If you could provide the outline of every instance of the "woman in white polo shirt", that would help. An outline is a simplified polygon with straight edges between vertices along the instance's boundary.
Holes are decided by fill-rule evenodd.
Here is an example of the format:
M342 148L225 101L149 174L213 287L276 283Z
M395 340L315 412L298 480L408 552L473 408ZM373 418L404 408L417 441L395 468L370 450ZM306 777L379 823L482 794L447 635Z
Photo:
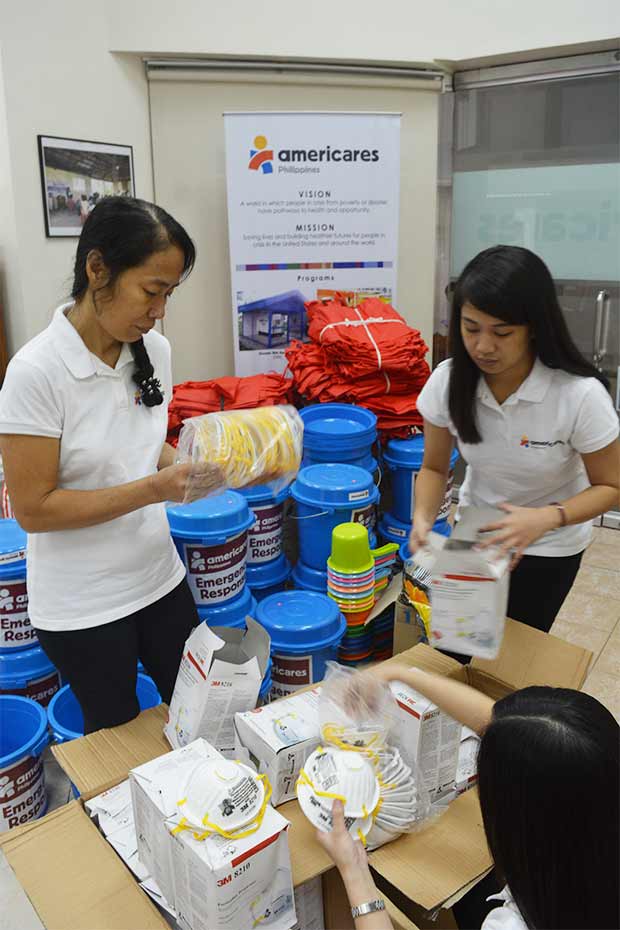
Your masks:
M418 408L424 419L425 447L423 465L416 481L415 507L410 545L413 551L425 543L445 493L451 451L455 442L468 467L458 504L496 507L505 511L505 518L482 529L494 532L489 542L513 553L508 616L548 632L574 581L584 551L592 538L591 520L618 504L620 483L619 423L602 375L585 360L570 337L549 271L541 259L525 248L497 245L478 254L466 267L455 285L449 336L450 359L438 365L418 398Z
M71 303L58 308L50 325L21 349L11 361L0 396L0 445L8 488L16 517L28 534L27 570L30 618L44 650L75 692L84 714L86 732L123 723L137 715L136 668L140 658L166 702L171 696L185 640L198 619L181 562L170 537L163 501L183 501L190 465L174 465L174 450L166 445L167 409L172 392L170 345L153 327L164 315L168 298L193 267L196 249L183 227L160 207L132 198L104 198L87 217L77 247Z

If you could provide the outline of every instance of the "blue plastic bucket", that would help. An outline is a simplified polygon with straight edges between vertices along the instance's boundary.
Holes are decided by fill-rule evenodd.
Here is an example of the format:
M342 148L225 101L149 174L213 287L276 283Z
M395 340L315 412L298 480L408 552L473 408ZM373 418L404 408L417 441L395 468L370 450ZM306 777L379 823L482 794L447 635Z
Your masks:
M283 554L276 561L263 564L247 565L247 583L257 601L261 601L266 597L283 590L291 574L291 565Z
M207 607L201 607L197 609L200 620L213 627L221 626L225 627L244 628L247 615L255 619L256 613L256 601L247 585L240 595L233 600Z
M27 536L15 519L0 519L0 654L37 645L37 635L30 623L28 615L28 599L26 583L26 556Z
M313 591L320 593L326 594L327 590L327 571L322 571L310 568L299 561L292 570L292 580L295 588Z
M324 571L331 551L331 538L334 527L345 522L359 522L366 526L370 532L374 527L376 518L375 507L379 493L369 472L356 466L340 463L314 465L301 469L291 489L291 493L297 504L297 518L299 545L299 559L309 568Z
M30 698L45 707L61 687L61 679L60 674L47 657L40 646L36 645L29 648L0 653L0 694L12 694Z
M372 446L377 437L377 416L365 408L356 405L343 403L326 403L308 406L300 410L300 415L304 423L304 466L323 463L343 462L367 469L373 474L378 465L372 455Z
M247 501L255 516L255 523L250 529L248 535L248 542L247 561L248 567L268 564L280 558L282 554L284 515L284 504L289 495L289 487L285 488L275 496L269 488L262 486L249 487L239 491Z
M46 712L40 705L26 697L11 695L0 695L0 833L45 815L47 801L42 754L49 741Z
M389 441L383 456L383 461L391 471L393 496L392 513L395 518L404 523L410 523L413 518L415 503L415 481L422 465L424 452L424 438L421 433L406 439L394 439ZM452 453L450 461L450 469L445 494L437 517L438 521L445 520L449 517L452 500L453 472L459 456L456 448Z
M346 622L335 603L326 595L305 590L284 591L271 596L258 604L257 620L267 631L271 638L271 653L273 662L271 698L275 698L296 692L299 688L324 679L326 661L337 659L338 647L346 629Z
M401 544L408 542L412 527L411 523L404 523L399 520L391 513L385 513L379 525L379 535L387 542L394 542ZM451 527L447 520L438 520L433 526L433 531L447 537L451 535Z
M84 736L84 724L82 710L69 685L64 685L52 699L47 709L47 717L52 734L57 743L62 743ZM141 711L160 704L161 698L153 680L145 674L138 673L137 678L136 693Z
M186 505L167 506L167 511L172 537L187 570L187 578L197 606L207 606L223 603L236 597L241 593L245 585L248 529L255 524L255 518L245 498L237 492L229 491L222 494Z

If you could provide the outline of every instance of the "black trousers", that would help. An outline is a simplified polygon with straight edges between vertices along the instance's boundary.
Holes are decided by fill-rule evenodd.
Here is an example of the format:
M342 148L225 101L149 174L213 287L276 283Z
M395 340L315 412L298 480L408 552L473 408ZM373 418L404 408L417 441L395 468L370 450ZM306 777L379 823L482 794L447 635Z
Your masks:
M574 582L584 552L572 556L560 557L524 556L511 575L507 616L545 632L549 631ZM490 910L500 905L498 901L486 902L487 897L500 891L504 883L493 871L453 906L453 912L460 930L478 930ZM470 662L470 657L454 656L463 662Z
M52 631L37 629L40 644L50 660L60 671L64 683L69 683L82 708L86 733L125 723L138 715L139 707L136 695L137 661L141 660L146 671L153 679L164 702L170 702L185 641L199 620L190 589L184 579L177 587L158 601L127 617L92 628L72 631Z

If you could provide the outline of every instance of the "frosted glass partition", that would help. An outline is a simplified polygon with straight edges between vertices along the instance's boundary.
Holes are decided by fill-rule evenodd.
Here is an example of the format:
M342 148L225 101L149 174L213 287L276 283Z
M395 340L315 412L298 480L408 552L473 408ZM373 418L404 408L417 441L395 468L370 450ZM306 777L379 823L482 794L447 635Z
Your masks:
M499 243L525 246L543 257L555 279L614 281L620 277L620 163L609 164L579 164L482 171L454 172L453 179L451 277L456 277L470 259L482 249Z

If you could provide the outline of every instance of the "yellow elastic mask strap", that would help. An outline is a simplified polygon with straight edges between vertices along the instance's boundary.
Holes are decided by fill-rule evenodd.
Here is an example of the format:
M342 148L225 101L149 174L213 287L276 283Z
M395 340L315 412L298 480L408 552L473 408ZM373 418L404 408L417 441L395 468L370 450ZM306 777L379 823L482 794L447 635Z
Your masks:
M187 818L181 818L177 826L172 829L171 834L175 835L179 833L184 830L188 830L192 829L187 825Z
M313 792L316 796L334 800L340 800L346 806L346 798L343 796L335 793L322 791L316 788L314 784L304 769L301 769L297 782L297 784L305 784L312 789Z
M234 840L242 839L255 833L261 826L267 807L272 796L272 786L267 776L264 774L257 776L257 780L264 782L264 797L260 808L255 816L245 828L235 831L226 831L209 821L209 813L206 814L202 821L203 826L207 828L203 834L195 834L196 839L203 840L209 835L214 832L227 839Z

